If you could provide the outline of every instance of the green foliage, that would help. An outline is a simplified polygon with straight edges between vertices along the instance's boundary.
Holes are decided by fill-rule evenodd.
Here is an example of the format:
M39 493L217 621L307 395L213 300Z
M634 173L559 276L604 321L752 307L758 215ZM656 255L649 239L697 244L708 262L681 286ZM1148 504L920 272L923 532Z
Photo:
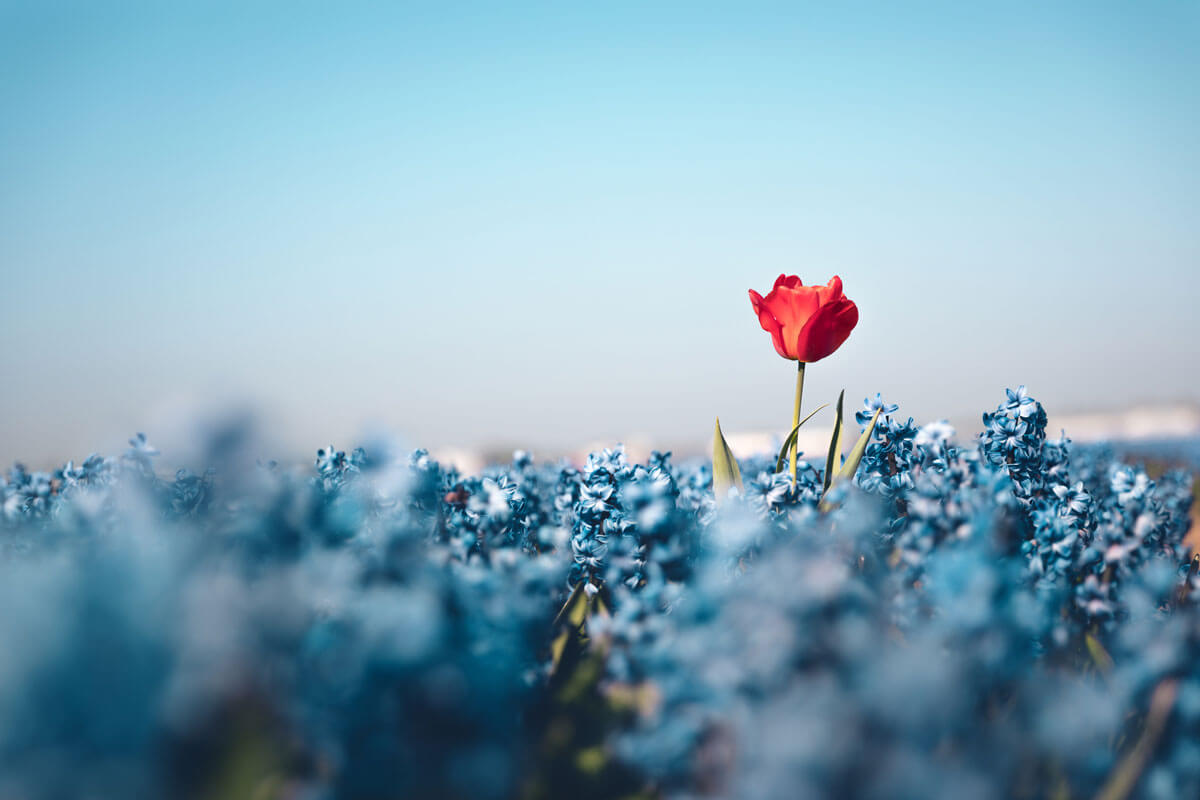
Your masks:
M826 403L817 408L797 424L791 431L783 443L776 462L775 473L781 472L788 455L790 449L796 440L800 427L808 421L820 411L830 404Z
M731 488L735 486L742 492L743 484L738 464L723 436L718 417L715 426L713 445L713 488L716 499L720 501L726 496Z
M825 482L825 495L827 495L830 488L835 483L852 479L859 466L878 420L881 409L875 411L869 423L855 444L845 462L840 467L835 478L831 480L827 471ZM820 508L827 511L830 506L823 495ZM831 451L827 466L834 461L834 446L831 442ZM839 439L838 433L835 433L835 440ZM839 413L841 406L841 401L839 397Z
M844 395L844 390L841 391L837 403L835 421L826 462L824 489L827 492L832 482L833 476L839 471L841 464L840 460Z

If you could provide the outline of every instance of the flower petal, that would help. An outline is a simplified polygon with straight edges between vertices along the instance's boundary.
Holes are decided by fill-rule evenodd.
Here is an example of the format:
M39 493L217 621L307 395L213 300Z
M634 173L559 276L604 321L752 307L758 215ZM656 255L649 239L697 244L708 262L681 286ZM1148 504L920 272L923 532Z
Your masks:
M776 350L783 358L795 358L786 352L783 335L782 325L772 312L768 301L774 293L769 294L766 300L754 290L750 289L749 293L752 305L763 329L771 334L772 340Z
M820 307L805 324L803 328L796 334L794 351L799 359L809 363L823 359L838 349L848 337L858 321L858 308L851 300L843 299L837 302Z
M844 297L842 282L839 276L834 275L825 286L817 287L818 294L821 300L822 305L829 304L842 300Z
M816 287L797 286L796 288L781 287L772 291L765 301L781 325L785 346L791 358L799 358L793 346L799 333L820 307L820 301Z

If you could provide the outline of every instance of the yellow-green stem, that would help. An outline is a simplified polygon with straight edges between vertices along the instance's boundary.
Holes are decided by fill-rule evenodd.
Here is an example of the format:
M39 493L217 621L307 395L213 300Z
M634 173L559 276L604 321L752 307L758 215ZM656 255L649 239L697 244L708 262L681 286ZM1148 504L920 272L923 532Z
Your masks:
M799 425L805 370L805 362L798 361L798 370L794 403L792 430ZM790 472L791 482L794 487L797 480L798 437L793 440L790 450Z

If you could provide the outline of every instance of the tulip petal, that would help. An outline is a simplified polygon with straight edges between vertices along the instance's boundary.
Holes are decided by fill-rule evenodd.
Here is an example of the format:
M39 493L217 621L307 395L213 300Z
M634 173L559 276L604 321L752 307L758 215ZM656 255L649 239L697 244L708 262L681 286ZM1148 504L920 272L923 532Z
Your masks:
M852 301L845 299L838 302L820 307L807 321L801 330L796 334L794 351L799 359L810 363L824 358L836 351L848 337L858 321L858 308Z
M829 304L842 300L844 297L842 282L839 276L835 275L829 281L826 286L821 287L817 287L818 292L822 305Z
M782 325L771 311L767 301L752 288L749 293L752 304L762 328L771 334L773 344L779 355L785 358L793 358L786 351Z
M781 325L783 346L788 358L804 360L794 346L798 336L806 324L820 309L820 301L815 287L800 286L796 288L781 287L772 291L764 301Z

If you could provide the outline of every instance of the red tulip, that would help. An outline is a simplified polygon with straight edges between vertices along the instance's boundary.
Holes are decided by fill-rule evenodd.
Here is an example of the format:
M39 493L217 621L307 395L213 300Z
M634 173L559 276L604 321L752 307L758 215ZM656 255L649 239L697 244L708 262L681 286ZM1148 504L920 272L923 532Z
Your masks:
M776 350L782 357L807 363L823 359L839 348L858 322L858 310L856 304L844 296L841 279L836 275L824 286L803 286L799 277L781 274L765 298L753 290L749 290L750 299L763 329L770 333Z

